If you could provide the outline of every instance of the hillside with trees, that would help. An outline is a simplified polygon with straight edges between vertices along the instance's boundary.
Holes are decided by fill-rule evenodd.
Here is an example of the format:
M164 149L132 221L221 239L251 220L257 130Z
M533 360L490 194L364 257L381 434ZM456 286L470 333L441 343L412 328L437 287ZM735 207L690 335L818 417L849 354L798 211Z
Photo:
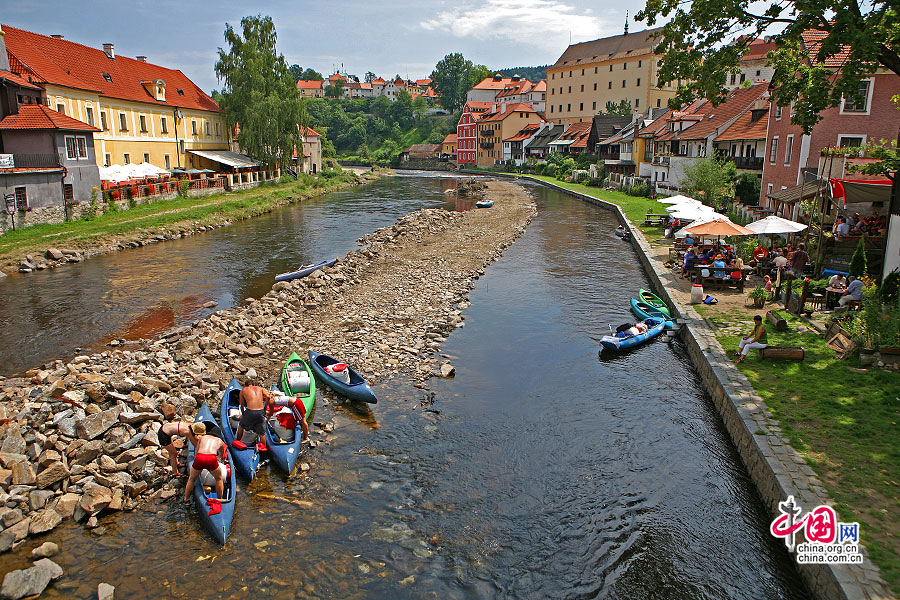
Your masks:
M546 69L551 65L542 65L544 66L528 67L518 67L503 69L496 71L505 77L511 77L517 74L526 79L534 83L536 83L546 78Z

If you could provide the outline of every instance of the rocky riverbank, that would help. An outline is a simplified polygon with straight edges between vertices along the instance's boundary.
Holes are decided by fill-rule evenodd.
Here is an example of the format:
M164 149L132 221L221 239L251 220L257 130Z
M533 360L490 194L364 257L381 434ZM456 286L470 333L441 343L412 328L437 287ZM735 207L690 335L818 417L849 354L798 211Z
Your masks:
M48 240L53 239L52 246L37 242L23 254L0 256L0 279L13 272L28 273L80 262L91 257L143 246L159 242L183 238L227 226L238 220L255 217L282 206L318 196L353 185L361 185L378 179L384 172L374 170L363 174L352 172L353 182L332 184L323 181L324 185L299 193L286 193L282 198L242 211L229 210L217 211L200 219L179 221L151 227L140 227L140 220L135 220L134 231L85 238L75 230L46 236ZM193 208L233 201L237 195L226 194L218 197L200 199L194 206L172 212L176 213ZM251 192L258 192L261 188L255 188Z
M332 268L317 272L304 279L276 284L268 294L155 339L120 344L98 354L78 356L68 363L58 361L28 372L28 377L0 380L0 552L23 545L29 537L45 535L67 518L97 529L100 514L112 511L129 511L149 501L162 501L175 496L183 482L168 469L166 453L159 448L157 432L163 422L174 419L191 419L202 402L209 401L213 409L231 378L263 384L273 382L289 352L313 349L344 358L375 384L397 377L411 378L423 387L430 376L451 376L453 368L437 354L447 335L461 325L472 283L523 231L536 210L533 200L519 185L491 181L486 195L496 202L492 209L455 212L427 208L403 217L397 223L359 239L364 248L350 253Z

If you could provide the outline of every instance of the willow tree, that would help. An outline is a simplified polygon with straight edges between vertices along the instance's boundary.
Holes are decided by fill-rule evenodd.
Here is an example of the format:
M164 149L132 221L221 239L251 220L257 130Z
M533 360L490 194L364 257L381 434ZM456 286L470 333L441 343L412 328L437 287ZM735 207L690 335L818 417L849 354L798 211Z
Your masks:
M224 84L218 99L230 129L237 125L238 131L237 140L241 151L266 164L289 164L295 148L301 148L300 128L306 126L305 106L296 89L296 83L283 56L276 52L276 31L270 16L258 16L243 17L239 34L227 23L224 35L230 50L217 49L219 58L215 66L216 75Z
M810 133L825 109L838 105L844 97L860 100L862 80L883 68L900 75L900 14L895 0L656 0L647 0L646 6L636 17L653 26L658 20L665 21L655 52L664 55L659 64L659 83L680 81L676 102L684 104L697 97L705 97L716 103L726 98L726 75L738 72L739 61L753 40L768 36L777 48L768 54L768 62L775 70L772 82L775 102L782 107L793 103L792 122Z

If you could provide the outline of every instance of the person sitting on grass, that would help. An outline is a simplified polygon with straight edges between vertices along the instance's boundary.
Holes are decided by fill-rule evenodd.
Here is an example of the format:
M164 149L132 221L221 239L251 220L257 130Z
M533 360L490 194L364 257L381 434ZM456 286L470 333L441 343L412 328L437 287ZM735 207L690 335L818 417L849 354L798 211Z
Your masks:
M754 330L748 337L740 339L738 351L733 354L738 357L735 363L742 363L751 349L759 349L767 347L767 335L765 327L762 322L762 315L754 315Z

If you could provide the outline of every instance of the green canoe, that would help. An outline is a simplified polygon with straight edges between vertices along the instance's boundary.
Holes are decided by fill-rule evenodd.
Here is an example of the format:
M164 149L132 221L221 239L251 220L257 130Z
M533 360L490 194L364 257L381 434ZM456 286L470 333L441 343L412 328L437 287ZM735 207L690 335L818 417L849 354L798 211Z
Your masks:
M315 400L315 379L309 366L296 352L292 352L283 369L281 379L281 389L285 394L300 398L306 410L307 420L308 422ZM296 384L302 380L302 387L300 389L290 386L292 381ZM305 383L308 378L308 390Z
M639 289L639 300L657 309L667 316L671 316L668 307L664 301L650 291L643 289Z

